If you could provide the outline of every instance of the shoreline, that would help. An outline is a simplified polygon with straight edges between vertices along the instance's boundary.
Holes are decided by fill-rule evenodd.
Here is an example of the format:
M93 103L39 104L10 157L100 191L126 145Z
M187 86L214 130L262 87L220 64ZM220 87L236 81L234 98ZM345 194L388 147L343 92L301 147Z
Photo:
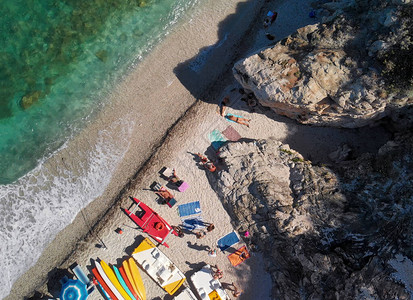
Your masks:
M197 55L198 50L207 46L205 42L215 43L219 41L215 35L216 27L229 16L236 12L240 1L234 1L230 3L222 1L221 6L225 4L225 8L220 14L216 15L216 8L209 11L206 16L210 15L215 21L207 20L210 31L208 37L204 36L192 39L191 47L183 53L179 43L183 37L187 40L192 38L187 32L193 24L193 19L205 12L203 6L196 9L196 13L192 17L185 20L185 24L181 24L173 29L162 43L152 52L131 72L114 92L112 98L117 99L100 113L101 117L86 129L87 135L83 132L72 141L69 146L56 154L54 158L45 164L47 168L56 168L63 159L74 173L78 172L77 158L71 155L73 149L79 149L86 154L94 145L98 135L103 126L102 119L108 124L115 122L121 116L129 111L137 111L142 118L146 115L140 111L153 112L150 101L142 101L135 103L137 97L132 94L136 91L141 99L155 99L151 102L158 107L169 108L163 111L164 117L168 122L164 122L149 120L146 128L142 129L144 124L136 124L134 131L143 131L142 137L151 134L152 140L147 139L134 153L126 153L122 163L118 168L104 194L91 202L76 217L73 222L60 232L54 239L43 251L37 262L13 284L12 290L5 299L11 299L22 298L31 294L47 282L48 277L53 277L53 270L80 251L85 242L84 238L88 239L89 225L95 227L103 215L111 215L111 211L121 197L122 192L139 173L144 171L146 164L162 144L171 129L197 101L181 84L176 78L172 80L165 72L165 63L171 65L169 76L175 76L172 69L184 59L189 60ZM170 110L170 99L161 94L166 89L175 91L174 97L179 105ZM124 107L117 111L121 102L128 103L130 107ZM177 52L173 53L171 46L179 47ZM140 87L149 85L151 89L146 90ZM243 33L239 32L238 39L242 38ZM135 123L139 122L139 116L135 117ZM145 69L150 71L141 75ZM153 128L160 125L154 133ZM138 158L138 162L133 161ZM123 180L118 179L123 176Z

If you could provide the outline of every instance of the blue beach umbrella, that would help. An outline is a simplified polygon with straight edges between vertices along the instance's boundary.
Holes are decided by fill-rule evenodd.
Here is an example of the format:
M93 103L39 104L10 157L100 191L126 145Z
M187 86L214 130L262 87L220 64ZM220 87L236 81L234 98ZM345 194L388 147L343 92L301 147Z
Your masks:
M63 284L62 289L60 293L60 299L63 300L86 300L88 296L88 291L87 293L86 285L79 280L73 280L71 279L69 280Z

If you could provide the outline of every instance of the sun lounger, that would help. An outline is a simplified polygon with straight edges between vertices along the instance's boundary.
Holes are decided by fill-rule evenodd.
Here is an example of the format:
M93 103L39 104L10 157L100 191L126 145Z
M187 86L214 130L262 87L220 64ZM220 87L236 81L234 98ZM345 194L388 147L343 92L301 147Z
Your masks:
M206 228L205 227L203 220L201 216L199 216L195 218L182 219L182 228L192 231L194 230Z
M171 177L173 174L173 170L167 167L164 167L164 168L161 174L167 178Z
M84 272L80 265L76 264L72 266L71 265L71 269L74 274L78 279L79 280L86 285L88 293L89 295L94 289L94 285L87 276Z

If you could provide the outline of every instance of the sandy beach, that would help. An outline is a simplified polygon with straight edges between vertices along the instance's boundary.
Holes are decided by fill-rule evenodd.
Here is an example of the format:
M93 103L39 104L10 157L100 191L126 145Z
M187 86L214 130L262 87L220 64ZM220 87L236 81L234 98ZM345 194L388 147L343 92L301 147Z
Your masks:
M32 294L34 290L51 297L57 297L61 286L59 280L69 266L76 262L89 271L93 260L100 258L109 263L118 265L133 252L143 235L121 209L130 207L132 203L128 196L136 197L151 206L172 225L179 225L181 221L176 209L178 205L200 200L203 220L214 223L216 228L202 239L198 239L192 234L187 234L182 238L173 237L168 240L170 248L160 246L162 251L171 259L188 278L204 264L218 265L224 272L223 283L234 283L244 291L239 299L271 299L271 278L265 271L267 266L265 259L259 252L253 252L252 257L237 267L232 266L227 257L230 252L218 252L217 257L207 256L206 246L214 248L219 238L234 230L230 218L214 189L214 183L217 173L210 173L200 166L194 153L201 152L213 159L215 153L211 146L210 134L215 130L222 132L230 127L244 139L261 139L273 136L300 152L308 159L318 163L328 163L328 154L344 143L350 144L359 152L374 151L387 137L386 132L378 127L373 130L378 138L373 142L365 137L372 135L373 129L365 128L354 130L310 127L297 124L262 107L249 108L241 99L240 87L232 77L231 68L235 61L292 33L301 26L321 21L309 18L308 14L311 9L309 0L289 2L260 0L256 1L218 1L206 4L196 9L191 16L174 29L163 43L129 74L112 96L114 100L102 113L100 117L52 160L48 163L52 170L63 159L66 165L74 172L86 164L75 154L90 151L100 137L102 129L111 132L110 140L125 149L123 158L104 193L91 203L74 219L73 223L60 233L44 252L38 262L13 285L12 291L6 299L19 299ZM157 204L155 194L149 190L151 183L155 181L166 184L158 173L164 167L176 168L178 174L191 186L184 192L173 191L178 202L174 208ZM249 128L226 120L217 113L217 104L225 95L230 97L228 112L251 120ZM171 299L150 277L142 272L148 299ZM267 31L276 37L275 41L267 40L262 22L268 10L278 11L278 19ZM94 291L88 299L102 299L101 293ZM128 139L117 139L118 133L124 132L126 126ZM122 228L123 234L116 233L116 228ZM237 249L243 245L242 241L233 247Z

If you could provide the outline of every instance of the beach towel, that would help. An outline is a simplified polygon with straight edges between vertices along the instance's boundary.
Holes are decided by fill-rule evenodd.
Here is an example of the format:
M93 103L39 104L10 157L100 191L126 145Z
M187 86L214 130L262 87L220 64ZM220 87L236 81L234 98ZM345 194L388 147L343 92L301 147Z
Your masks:
M172 176L173 174L173 170L167 167L165 167L161 170L161 174L166 177L168 178Z
M239 133L230 125L222 132L223 134L228 140L233 141L238 141L241 137Z
M178 189L180 192L184 192L185 190L189 188L189 186L187 182L183 182L178 188Z
M179 215L181 218L196 215L200 215L201 213L200 203L199 201L195 201L190 203L184 204L179 205L178 208Z
M193 218L182 219L182 228L192 231L192 230L201 229L205 228L205 226L201 215L197 217Z
M250 258L250 254L247 249L246 246L244 246L240 248L233 253L227 256L233 266L236 266L240 264L246 260L246 259ZM244 256L240 256L244 253L245 253Z
M221 133L219 130L216 129L209 133L208 137L211 143L212 147L216 150L217 150L225 144L227 140Z
M217 244L221 251L224 251L233 245L239 242L240 240L236 232L234 231L219 239L217 242Z

